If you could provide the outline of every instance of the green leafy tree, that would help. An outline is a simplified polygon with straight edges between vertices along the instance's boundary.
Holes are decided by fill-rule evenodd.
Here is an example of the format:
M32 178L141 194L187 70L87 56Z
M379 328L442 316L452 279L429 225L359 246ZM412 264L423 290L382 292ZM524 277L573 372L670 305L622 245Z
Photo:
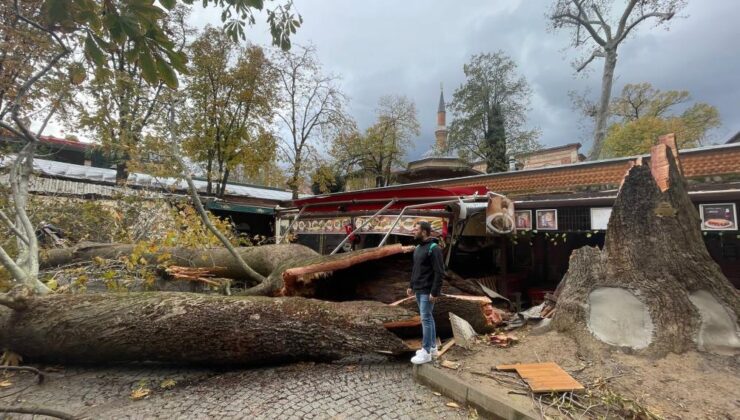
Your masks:
M27 62L23 73L11 82L12 86L4 89L12 96L6 109L0 117L0 127L24 142L10 168L10 203L0 210L0 221L17 239L18 248L17 255L12 256L0 246L0 261L10 274L16 283L38 293L46 293L50 290L38 279L39 262L38 257L39 246L33 225L27 211L29 181L33 170L33 160L41 131L33 132L29 128L36 89L59 73L74 51L80 51L86 61L97 71L107 70L106 51L115 51L125 45L133 45L128 54L139 58L137 69L149 84L164 83L172 89L177 87L177 72L185 70L186 61L170 33L166 29L166 20L177 4L192 4L194 0L162 0L157 4L152 0L44 0L40 2L13 0L12 19L2 21L3 36L10 22L15 22L14 33L39 34L50 44L49 53ZM265 8L265 1L243 0L202 0L203 5L216 5L223 10L222 16L227 32L235 38L244 37L244 27L255 21L255 15ZM279 4L265 11L274 43L284 48L290 48L289 37L300 24L300 18L295 18L291 10L291 3ZM69 77L76 82L84 80L90 72L77 65ZM0 295L0 303L10 307L21 307L25 304L11 296ZM49 113L55 112L53 106Z
M343 191L345 187L345 183L344 178L340 172L334 166L327 163L321 163L313 173L311 178L312 180L311 189L313 194L317 194L334 193Z
M18 91L40 65L53 58L56 52L56 44L43 32L30 30L27 23L19 16L26 16L32 20L43 19L43 0L31 0L17 4L20 14L16 13L16 4L12 1L5 1L0 4L0 70L0 120L9 120L17 99L19 109L23 110L26 116L34 114L44 116L42 120L36 120L39 126L37 132L43 132L47 122L57 113L69 95L69 88L79 83L84 76L80 74L79 65L67 60L61 61L59 66L51 70L49 76L33 84L26 95L18 96ZM1 130L3 135L13 136L15 134L7 130ZM21 115L25 123L30 125L30 120Z
M616 121L610 125L600 157L605 158L636 155L647 153L661 134L675 133L679 148L695 147L705 143L708 132L720 125L718 109L705 103L695 103L679 113L676 108L691 101L688 91L661 91L646 83L625 85L620 96L612 101L611 113Z
M533 150L539 147L536 139L539 133L536 129L524 129L531 91L525 77L517 75L517 66L510 57L500 51L495 53L475 54L463 68L467 80L455 91L450 105L453 115L450 131L450 147L457 150L462 157L471 160L482 159L487 161L487 172L505 171L508 166L508 156Z
M163 56L158 59L141 52L136 42L131 41L122 43L109 43L99 58L105 65L96 68L95 62L91 66L92 78L82 84L75 101L75 110L66 116L67 124L78 130L89 133L116 168L116 182L124 185L127 181L131 164L147 160L148 149L142 146L144 136L156 126L165 113L164 109L178 83L175 73L166 69ZM186 56L182 50L186 39L193 32L185 23L189 11L184 7L176 7L163 19L162 26L176 46L169 58L179 66L186 62Z
M183 146L186 153L193 161L202 165L207 178L207 191L223 197L230 174L238 168L243 176L255 175L267 162L275 159L276 141L269 129L277 106L277 75L261 48L255 46L241 47L222 31L208 26L188 50L192 58L187 78L188 84L185 92L188 106L181 110L185 113L183 120L187 137Z
M658 25L666 24L686 5L686 0L629 0L621 2L616 8L613 1L599 0L555 0L550 15L553 29L569 29L572 34L571 46L577 50L588 50L588 57L576 63L576 71L580 72L597 58L604 58L600 98L595 110L595 118L594 141L589 157L595 159L600 156L607 130L611 92L619 46L644 22L652 20Z
M234 181L244 183L276 188L284 188L287 184L287 177L285 173L285 169L281 167L278 159L266 160L260 165L255 167L247 168L240 166L235 169L233 176Z
M377 121L363 133L359 133L353 125L349 125L334 138L331 154L345 173L355 176L369 177L374 178L376 187L389 185L392 181L392 173L395 168L405 165L405 157L414 136L418 136L420 132L420 125L418 121L416 106L410 99L404 96L392 95L387 95L380 98L376 111Z

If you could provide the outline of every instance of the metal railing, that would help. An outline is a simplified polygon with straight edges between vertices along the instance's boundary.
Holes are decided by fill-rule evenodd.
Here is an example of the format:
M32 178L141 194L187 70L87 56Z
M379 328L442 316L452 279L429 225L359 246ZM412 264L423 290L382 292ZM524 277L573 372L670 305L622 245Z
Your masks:
M345 236L345 237L329 255L334 255L344 245L348 239L358 231L365 227L369 222L380 214L394 204L398 199L394 198L382 208L368 218L363 224L356 228L350 233Z
M464 197L466 198L457 197L454 199L434 202L428 203L423 203L414 205L410 205L403 208L390 228L381 241L378 247L382 247L385 243L389 237L393 230L397 225L401 219L406 210L416 208L421 208L431 206L446 204L450 204L460 202L460 203L478 199L479 197L477 193L475 195Z

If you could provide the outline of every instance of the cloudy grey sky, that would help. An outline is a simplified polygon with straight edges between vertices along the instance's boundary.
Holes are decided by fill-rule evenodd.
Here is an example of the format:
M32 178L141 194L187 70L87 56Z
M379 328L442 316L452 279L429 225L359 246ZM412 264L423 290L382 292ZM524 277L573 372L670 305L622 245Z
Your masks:
M516 61L533 89L529 126L541 128L540 142L548 147L580 140L588 150L588 133L579 127L579 116L571 109L568 91L590 89L593 95L598 91L601 72L601 62L592 62L593 69L585 75L576 75L571 63L577 56L568 46L568 33L549 33L545 14L552 0L468 0L456 2L431 0L294 0L305 22L293 41L300 44L314 43L325 71L340 75L343 90L350 98L350 111L363 129L373 122L375 104L381 96L387 94L405 94L417 104L422 131L409 155L411 159L421 156L432 144L440 82L444 84L446 99L464 81L462 67L472 54L502 50ZM715 105L720 111L722 126L713 133L714 142L723 142L740 129L740 0L691 0L683 13L687 18L673 20L669 32L646 23L620 47L613 93L618 93L625 83L649 82L659 89L687 89L695 100ZM191 22L196 25L220 24L218 11L200 9L193 12ZM248 35L254 43L269 44L268 34L263 25L249 30Z

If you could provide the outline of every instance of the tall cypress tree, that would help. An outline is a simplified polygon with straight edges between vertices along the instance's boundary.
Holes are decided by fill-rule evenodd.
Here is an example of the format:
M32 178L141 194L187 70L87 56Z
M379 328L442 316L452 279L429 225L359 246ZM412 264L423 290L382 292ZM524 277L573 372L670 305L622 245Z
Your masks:
M487 117L489 121L488 124L488 129L486 133L486 154L487 172L490 173L506 171L508 167L507 160L507 154L505 120L500 104L493 104L489 109Z

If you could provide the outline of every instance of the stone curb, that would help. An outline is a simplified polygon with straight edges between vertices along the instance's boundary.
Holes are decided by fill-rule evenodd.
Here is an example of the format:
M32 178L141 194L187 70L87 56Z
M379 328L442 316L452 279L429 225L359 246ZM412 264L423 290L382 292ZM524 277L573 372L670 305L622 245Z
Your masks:
M433 389L458 402L475 408L481 417L493 419L512 420L538 420L538 418L524 412L508 403L505 399L482 391L453 374L435 367L431 364L414 365L413 371L414 379L418 382Z

